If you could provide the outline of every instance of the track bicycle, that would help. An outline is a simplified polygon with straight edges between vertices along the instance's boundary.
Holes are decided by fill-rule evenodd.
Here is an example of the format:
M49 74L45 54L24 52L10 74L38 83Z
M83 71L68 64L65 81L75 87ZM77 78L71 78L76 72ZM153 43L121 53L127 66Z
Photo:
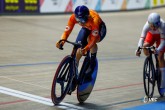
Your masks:
M153 54L154 52L152 51L156 48L153 46L149 47L143 47L138 49L147 49L149 53L149 56L146 57L144 62L143 71L143 80L145 93L148 98L148 99L153 97L154 92L154 88L156 84L157 81L157 85L158 91L161 97L162 97L165 95L160 92L161 75L159 68L158 60L158 56L157 54Z
M81 68L80 73L78 73L78 66L76 60L76 53L78 49L82 47L81 43L72 42L67 40L60 40L60 42L64 41L74 46L72 51L71 54L72 55L68 55L65 57L63 59L60 63L57 69L52 83L51 96L52 102L56 105L60 103L65 97L67 94L71 95L71 94L76 88L77 86L77 98L80 103L83 103L89 96L94 86L95 80L97 75L98 65L97 58L96 60L96 64L95 69L94 69L92 74L92 78L91 82L85 82L86 76L85 71L86 73L86 71L90 65L90 52L86 52L88 53L86 54ZM59 49L63 50L63 49L62 45Z

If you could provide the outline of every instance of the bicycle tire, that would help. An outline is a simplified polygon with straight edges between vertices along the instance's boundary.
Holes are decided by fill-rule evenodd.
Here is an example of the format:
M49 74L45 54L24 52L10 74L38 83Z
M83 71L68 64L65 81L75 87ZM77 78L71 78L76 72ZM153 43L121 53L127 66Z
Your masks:
M80 85L81 85L85 77L85 73L87 69L90 65L90 58L89 57L85 57L84 61L83 62L81 70L79 76L79 80L77 88L77 101L78 99L79 103L83 103L88 97L88 96L84 99L82 99L78 96L79 92L78 90L79 86Z
M96 66L94 71L96 72L96 76L95 77L90 84L90 85L87 83L82 83L85 81L83 81L85 77L85 74L84 73L90 64L89 60L87 59L89 58L86 58L83 63L82 69L81 70L79 80L82 81L78 84L77 89L77 98L79 102L79 103L83 103L87 100L91 93L94 87L95 81L97 76L98 66L98 62L96 58Z
M65 97L67 93L68 92L73 79L72 77L73 75L73 70L72 68L73 64L72 59L70 55L69 55L65 57L64 57L60 64L59 65L57 69L52 83L51 96L52 102L56 105L60 103ZM59 83L59 88L57 88L58 85L57 84ZM64 86L66 87L63 87L62 88L62 83L63 85ZM63 84L65 83L66 81L66 84Z
M161 73L159 69L158 69L156 73L157 73L157 86L159 95L162 97L165 95L161 93L160 90L161 77Z
M144 86L145 94L146 94L148 98L152 98L154 93L155 79L155 69L153 63L149 57L148 56L145 60L144 64L143 73L143 78Z

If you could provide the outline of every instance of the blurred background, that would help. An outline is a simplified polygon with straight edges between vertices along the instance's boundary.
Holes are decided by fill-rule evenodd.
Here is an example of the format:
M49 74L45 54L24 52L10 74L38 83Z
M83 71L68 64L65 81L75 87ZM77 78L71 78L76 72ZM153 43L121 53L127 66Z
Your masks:
M100 12L109 11L116 11L131 10L144 9L148 9L163 6L165 5L165 0L0 0L0 13L3 14L34 14L53 13L64 13L73 12L76 6L81 5L85 5L89 7L91 9L93 9Z

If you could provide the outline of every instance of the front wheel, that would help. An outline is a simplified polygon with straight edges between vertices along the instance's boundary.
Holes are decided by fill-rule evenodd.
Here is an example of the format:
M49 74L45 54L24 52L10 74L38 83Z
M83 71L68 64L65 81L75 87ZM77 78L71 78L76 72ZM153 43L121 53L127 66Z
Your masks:
M52 84L51 94L52 102L56 105L58 104L63 100L67 93L70 87L72 80L73 70L72 68L73 64L71 56L66 56L61 62L58 67L55 74Z
M144 89L146 94L148 98L152 98L153 97L155 82L155 71L153 63L148 56L145 60L144 65L143 71L143 75Z

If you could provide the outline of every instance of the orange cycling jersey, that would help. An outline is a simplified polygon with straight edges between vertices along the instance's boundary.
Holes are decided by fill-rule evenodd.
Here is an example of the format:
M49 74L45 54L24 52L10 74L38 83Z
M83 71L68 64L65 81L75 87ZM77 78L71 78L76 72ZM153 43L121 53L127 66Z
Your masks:
M88 37L88 43L86 47L84 47L88 50L97 42L100 40L99 31L100 24L102 23L102 20L98 14L98 13L93 10L89 10L89 15L88 19L86 23L82 24L76 20L75 14L72 14L70 18L63 34L62 35L61 39L67 39L72 31L73 28L76 23L77 23L81 26L90 30L91 30L91 33Z

